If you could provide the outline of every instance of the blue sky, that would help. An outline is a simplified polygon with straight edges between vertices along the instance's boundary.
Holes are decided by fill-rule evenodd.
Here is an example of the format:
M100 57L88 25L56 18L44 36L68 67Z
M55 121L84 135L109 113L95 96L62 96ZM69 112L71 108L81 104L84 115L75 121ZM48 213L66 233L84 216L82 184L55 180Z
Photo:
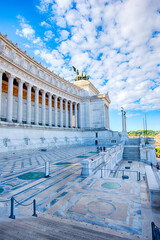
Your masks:
M144 114L147 113L148 129L160 130L160 0L108 0L34 0L20 1L7 0L0 3L1 10L0 19L0 30L3 34L7 34L10 40L18 45L22 50L26 50L28 54L61 76L70 81L74 78L74 74L72 70L72 64L81 71L82 69L90 75L90 80L97 88L102 93L108 92L111 100L110 113L111 130L121 130L121 121L120 110L122 105L127 113L127 127L128 131L142 129Z

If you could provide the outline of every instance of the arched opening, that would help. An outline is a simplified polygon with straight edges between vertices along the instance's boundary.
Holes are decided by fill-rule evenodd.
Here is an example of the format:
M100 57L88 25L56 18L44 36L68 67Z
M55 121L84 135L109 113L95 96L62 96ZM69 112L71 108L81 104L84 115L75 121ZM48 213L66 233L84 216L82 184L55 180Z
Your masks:
M7 102L8 86L8 78L6 74L4 73L3 72L2 79L2 89L1 104L1 121L7 121Z
M71 106L71 102L68 102L68 127L71 128L70 114Z
M42 92L43 91L39 90L39 125L42 125Z
M52 126L55 126L55 109L54 105L55 101L54 100L54 96L52 94Z
M33 86L31 89L31 124L35 124L35 89Z
M45 125L48 126L49 126L49 110L48 106L49 100L49 95L50 94L46 93L45 98L45 114L46 118L45 119Z
M98 145L98 140L95 140L95 145Z
M57 126L60 127L60 96L57 100Z
M25 82L23 85L23 100L22 115L22 123L25 124L27 123L27 86Z
M72 108L73 108L72 112L73 114L72 113L72 118L73 128L75 128L75 103L73 103Z
M65 100L63 98L63 126L64 128L66 124L65 121Z
M18 114L18 81L15 79L14 78L13 85L13 111L12 120L13 122L17 122Z

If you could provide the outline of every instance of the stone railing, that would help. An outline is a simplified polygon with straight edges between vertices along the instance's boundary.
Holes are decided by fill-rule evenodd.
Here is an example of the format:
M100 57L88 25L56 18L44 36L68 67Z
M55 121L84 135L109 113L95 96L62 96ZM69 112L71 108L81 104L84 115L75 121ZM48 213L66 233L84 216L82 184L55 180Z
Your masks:
M155 142L153 138L148 138L148 142L147 145L145 139L141 137L140 140L140 159L141 161L145 161L149 163L153 163L151 164L156 165L156 155L155 146Z
M81 164L82 164L82 171L81 175L84 176L89 176L95 174L97 171L102 169L105 168L110 170L114 168L114 167L118 162L122 160L123 150L124 149L123 144L119 144L119 145L114 146L108 149L107 148L105 152L101 152L97 155L99 156L93 156L93 158L83 160ZM107 171L109 175L110 172L111 171Z
M150 166L145 166L146 177L147 179L148 187L149 191L150 199L151 206L156 207L160 207L160 184L158 180L157 180L152 167Z

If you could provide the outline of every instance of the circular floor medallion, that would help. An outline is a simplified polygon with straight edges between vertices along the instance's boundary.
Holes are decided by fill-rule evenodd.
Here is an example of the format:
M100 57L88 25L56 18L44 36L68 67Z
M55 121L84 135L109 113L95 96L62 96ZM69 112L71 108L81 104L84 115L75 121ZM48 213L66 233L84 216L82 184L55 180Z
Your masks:
M111 189L116 189L121 188L121 185L115 182L107 182L105 184L104 182L101 186L104 188Z
M0 195L4 190L1 186L0 189Z
M46 152L48 150L46 149L41 149L41 151Z
M129 179L129 176L125 175L124 176L123 174L122 179Z
M130 167L126 166L125 169L130 169Z
M83 156L85 155L81 156L77 156L77 158L88 158L88 156Z
M18 178L19 178L23 180L27 180L38 179L45 177L45 173L41 172L29 172L31 173L27 173L19 176Z
M116 208L111 202L102 200L98 200L100 201L93 201L89 203L88 202L87 209L88 207L88 212L93 215L103 216L107 216L111 215L115 212Z
M57 165L61 165L59 166L64 165L70 165L72 163L68 162L61 162L59 163L54 164Z

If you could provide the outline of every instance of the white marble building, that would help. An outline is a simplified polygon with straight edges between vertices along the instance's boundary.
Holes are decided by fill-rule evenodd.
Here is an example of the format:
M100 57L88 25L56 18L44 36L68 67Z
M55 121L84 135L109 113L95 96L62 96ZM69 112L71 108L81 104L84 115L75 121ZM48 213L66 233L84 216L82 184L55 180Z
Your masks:
M70 82L62 78L40 64L24 52L15 44L8 40L6 35L0 34L0 121L0 151L18 150L20 149L40 147L44 146L47 147L55 145L82 144L99 144L105 141L112 142L119 141L120 137L119 133L110 131L109 116L109 108L110 100L108 94L100 94L89 80L82 80Z

